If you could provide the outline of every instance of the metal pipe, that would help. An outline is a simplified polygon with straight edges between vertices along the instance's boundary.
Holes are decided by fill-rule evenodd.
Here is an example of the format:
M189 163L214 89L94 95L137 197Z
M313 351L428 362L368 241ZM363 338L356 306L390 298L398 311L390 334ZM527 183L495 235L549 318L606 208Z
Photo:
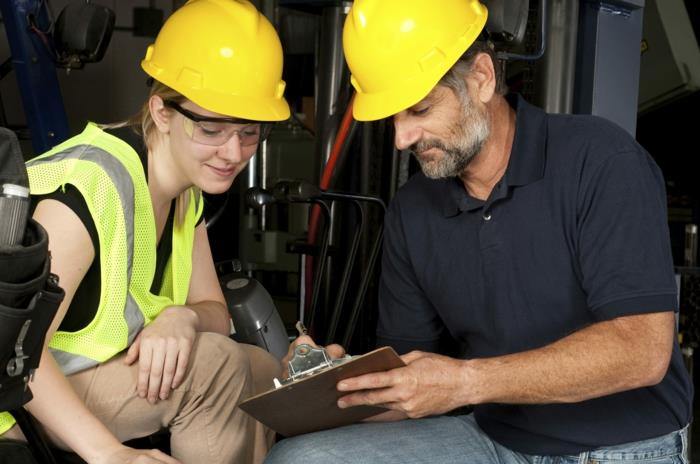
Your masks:
M546 18L548 31L546 47L547 53L539 64L538 75L540 76L538 88L539 104L545 111L553 113L572 113L573 109L575 76L578 24L579 0L555 0L550 2L550 7Z
M366 268L361 280L354 304L351 310L345 333L341 342L342 346L348 347L352 339L359 315L361 306L364 300L369 284L374 272L377 259L380 253L383 236L383 229L384 225L383 222L380 226L371 251Z
M327 261L330 232L330 221L331 213L328 206L324 201L313 200L310 202L320 205L323 213L325 222L324 227L324 234L323 234L319 253L317 256L316 268L314 273L314 277L312 293L312 298L309 310L308 323L308 327L313 327L318 304L318 299L320 291L322 278Z
M318 56L316 75L316 124L316 157L319 169L317 171L320 178L329 159L338 128L343 109L339 104L339 95L344 81L343 74L345 66L342 45L342 29L345 16L349 8L344 5L323 8L319 33ZM338 211L334 204L331 209L331 219L329 225L330 243L335 244L338 240L339 234L336 226ZM331 257L326 266L324 275L318 277L325 278L327 282L331 282L334 265ZM329 294L329 286L325 286L324 300L328 302Z
M316 78L316 116L317 152L321 165L321 172L330 155L337 128L338 119L342 110L338 105L338 99L343 81L344 63L344 56L342 46L342 32L344 20L348 9L348 5L342 5L324 8L322 14L319 37L319 45Z
M261 143L258 155L258 159L260 167L260 185L263 189L267 189L269 165L269 144L268 140L265 140ZM259 226L261 231L266 231L266 223L267 207L263 206L260 210L259 215Z
M357 213L357 222L349 251L346 257L346 263L341 278L333 311L331 314L330 322L326 336L326 344L332 343L336 333L350 280L360 242L360 239L364 230L365 216L365 211L359 201L355 200L352 202Z

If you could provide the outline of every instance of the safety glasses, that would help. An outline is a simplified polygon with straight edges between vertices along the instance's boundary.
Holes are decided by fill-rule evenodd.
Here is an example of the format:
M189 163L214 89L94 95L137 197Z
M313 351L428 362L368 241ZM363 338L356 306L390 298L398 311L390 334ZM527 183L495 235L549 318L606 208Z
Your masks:
M192 140L197 143L212 146L220 146L228 142L237 133L242 147L255 145L266 139L272 127L269 123L252 122L247 120L232 118L207 117L192 112L185 109L176 102L171 100L164 100L164 105L173 109L184 116L184 130Z

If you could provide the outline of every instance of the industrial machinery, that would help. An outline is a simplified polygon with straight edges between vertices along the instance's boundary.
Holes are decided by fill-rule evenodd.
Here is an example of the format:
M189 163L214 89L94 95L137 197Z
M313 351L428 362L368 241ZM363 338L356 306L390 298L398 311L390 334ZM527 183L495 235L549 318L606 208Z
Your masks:
M288 332L297 320L306 319L312 333L333 339L338 328L356 327L352 335L338 334L336 341L346 341L358 351L373 346L378 271L367 277L382 225L383 208L365 203L362 219L354 202L315 198L311 202L276 200L253 209L245 200L247 190L257 187L273 194L280 181L294 180L316 186L320 192L343 192L380 199L385 203L416 168L408 153L393 149L393 127L386 121L359 124L351 118L352 93L341 44L342 26L351 2L336 0L257 0L255 5L275 23L284 45L286 96L294 108L292 120L276 126L224 200L208 197L207 219L214 258L219 263L240 262L238 274L222 267L220 275L231 308L241 308L238 294L248 287L266 291L271 297L253 300L272 302ZM509 87L549 112L592 113L611 119L634 134L636 126L644 0L483 0L490 12L486 30L506 72ZM77 68L104 55L113 25L120 22L120 6L115 17L89 2L65 1L65 9L54 21L45 0L15 1L1 2L3 22L13 56L2 69L14 69L36 153L54 145L69 135L55 68ZM249 312L237 325L238 336L261 330L270 313L263 310L253 318ZM226 286L240 277L248 279L248 285L232 289ZM668 30L668 9L659 8L664 28ZM357 265L347 266L350 250L356 255ZM119 50L140 57L142 49ZM355 310L358 294L364 292L357 316ZM114 26L118 40L127 28ZM243 320L252 321L249 333ZM77 16L90 18L76 24ZM321 203L328 207L327 219ZM135 10L131 22L138 22Z

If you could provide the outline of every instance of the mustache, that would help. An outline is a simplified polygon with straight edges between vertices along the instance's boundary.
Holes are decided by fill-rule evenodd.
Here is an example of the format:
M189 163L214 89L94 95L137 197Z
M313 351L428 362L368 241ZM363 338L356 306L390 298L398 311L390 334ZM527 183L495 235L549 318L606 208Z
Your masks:
M420 141L411 145L409 148L414 154L419 154L423 152L433 148L437 148L445 152L449 151L446 146L442 142L435 140L423 140L425 141Z

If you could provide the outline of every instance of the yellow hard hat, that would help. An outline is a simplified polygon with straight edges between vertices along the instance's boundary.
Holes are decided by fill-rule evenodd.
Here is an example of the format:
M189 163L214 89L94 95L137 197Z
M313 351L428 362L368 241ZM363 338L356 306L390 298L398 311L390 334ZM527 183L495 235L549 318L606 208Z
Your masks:
M247 0L190 0L170 16L161 29L154 43L148 47L145 58L140 64L146 73L155 79L180 93L198 105L208 110L233 117L261 121L276 121L288 119L290 113L289 106L283 96L285 83L282 79L282 48L276 32L268 20Z
M391 116L415 104L425 97L481 33L487 18L487 8L477 0L355 0L344 24L343 41L345 56L352 74L351 81L357 92L352 114L358 121L371 121Z

